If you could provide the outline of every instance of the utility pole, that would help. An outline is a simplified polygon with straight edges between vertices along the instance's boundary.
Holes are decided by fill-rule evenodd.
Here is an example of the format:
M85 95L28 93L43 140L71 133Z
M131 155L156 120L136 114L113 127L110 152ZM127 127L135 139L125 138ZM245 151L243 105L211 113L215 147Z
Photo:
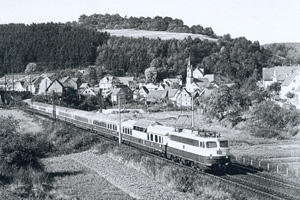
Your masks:
M182 113L182 94L183 90L182 89L180 96L181 94L181 101L180 105L181 115Z
M119 109L119 143L120 145L122 141L121 134L121 99L119 95L118 99Z
M53 117L55 121L56 119L56 103L55 105L56 101L55 103L56 97L56 95L54 89L53 91L53 95L52 99L53 107Z
M5 93L7 90L7 86L6 75L5 78Z
M191 107L192 115L192 129L194 129L194 110L193 97L193 93L191 93L191 105L192 109Z

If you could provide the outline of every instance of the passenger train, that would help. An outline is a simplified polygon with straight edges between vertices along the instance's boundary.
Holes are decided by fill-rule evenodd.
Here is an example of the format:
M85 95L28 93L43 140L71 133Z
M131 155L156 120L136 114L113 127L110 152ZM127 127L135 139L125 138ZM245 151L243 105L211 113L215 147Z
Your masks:
M178 129L171 127L165 126L158 122L144 119L134 120L122 115L121 124L122 142L161 156L163 156L173 160L202 170L209 169L215 170L218 169L226 169L229 164L230 166L230 156L229 152L228 141L220 137L220 134L213 132L184 129ZM55 111L52 105L36 102L31 102L29 107L34 111L44 115L61 120L83 129L94 132L117 139L119 135L120 121L118 115L113 115L83 111L59 106L55 106Z

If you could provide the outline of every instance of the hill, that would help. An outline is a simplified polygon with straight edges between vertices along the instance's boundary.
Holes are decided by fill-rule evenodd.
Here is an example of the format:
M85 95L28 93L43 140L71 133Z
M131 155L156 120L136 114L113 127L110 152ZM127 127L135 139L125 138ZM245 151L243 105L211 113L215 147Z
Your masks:
M113 36L122 37L122 36L126 37L139 38L145 37L151 39L157 39L159 38L163 40L169 40L171 39L182 40L188 37L191 37L192 39L199 38L200 40L204 40L206 39L210 41L217 42L217 39L201 34L184 33L180 33L163 31L151 31L145 30L125 29L105 29L103 30L97 30L100 32L105 32L109 33Z

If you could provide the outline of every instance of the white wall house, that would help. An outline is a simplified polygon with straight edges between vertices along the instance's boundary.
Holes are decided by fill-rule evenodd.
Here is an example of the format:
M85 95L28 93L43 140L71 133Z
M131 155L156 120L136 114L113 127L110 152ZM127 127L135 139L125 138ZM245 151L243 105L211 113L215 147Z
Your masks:
M298 95L299 95L297 91L296 91L300 86L300 71L297 71L295 72L285 79L281 85L281 89L280 96L281 98L285 99L287 98L286 94L290 92L295 94L296 95L295 98L298 99Z
M46 77L44 77L39 84L37 94L44 94L46 93L46 89L49 87L52 82L50 78Z

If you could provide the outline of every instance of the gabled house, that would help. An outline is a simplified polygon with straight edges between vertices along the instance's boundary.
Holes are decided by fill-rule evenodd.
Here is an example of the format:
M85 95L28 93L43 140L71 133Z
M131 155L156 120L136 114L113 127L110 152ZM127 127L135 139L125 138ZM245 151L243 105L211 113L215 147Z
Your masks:
M197 68L193 70L193 77L197 79L205 77L204 76L204 69L202 68L199 69Z
M89 83L82 83L79 87L79 93L82 93L86 88L90 88L91 86L90 87Z
M158 103L166 100L168 95L168 91L164 90L150 90L146 98L146 102L149 103Z
M200 94L199 95L199 91L197 91L190 93L192 92L187 91L187 89L183 88L181 92L180 93L179 95L177 92L176 101L176 105L180 106L189 107L192 105L192 99L193 99L197 98Z
M89 96L96 96L96 92L91 88L89 87L85 87L81 93L82 95Z
M131 89L126 85L116 85L115 88L122 88L123 89L125 93L125 97L126 101L129 101L133 99L133 93Z
M118 84L119 84L119 80L116 78L112 76L106 76L102 78L99 83L99 88L103 90L110 90L114 86Z
M52 95L53 93L54 92L56 93L54 94L61 96L65 89L65 87L59 82L61 81L55 80L49 85L49 86L46 90L46 91L48 95Z
M44 78L40 79L40 83L38 84L38 88L36 90L36 94L42 95L40 94L46 94L46 90L50 85L52 82L52 80L48 77L42 77Z
M119 100L121 105L125 104L126 100L126 95L125 91L121 88L115 88L111 90L111 98L112 104L119 104Z
M64 77L58 81L65 87L70 87L74 89L75 90L79 89L78 88L77 81L76 83L77 79L74 79L68 76L66 77Z
M19 81L15 83L14 88L15 86L14 90L17 91L26 91L25 81Z
M288 77L282 82L281 86L280 97L284 99L287 98L287 93L294 93L296 95L295 98L298 99L298 94L299 89L298 89L300 86L300 71L296 71Z

